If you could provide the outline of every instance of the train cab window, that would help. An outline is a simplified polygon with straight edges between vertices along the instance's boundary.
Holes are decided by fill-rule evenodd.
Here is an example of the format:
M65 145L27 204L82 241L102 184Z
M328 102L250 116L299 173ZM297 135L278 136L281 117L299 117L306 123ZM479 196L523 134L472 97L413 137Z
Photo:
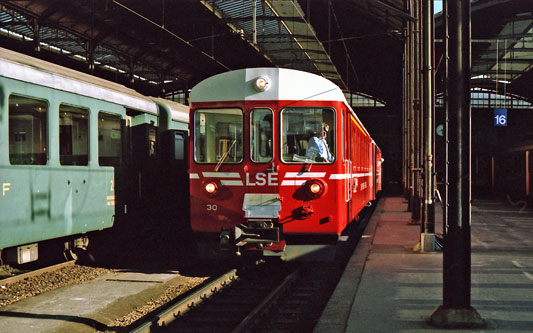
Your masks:
M333 109L317 107L292 107L281 110L281 126L282 159L284 162L295 163L332 163L335 159L336 146L335 137L335 113Z
M240 163L243 158L243 110L226 108L227 109L200 109L195 111L194 116L194 158L197 163Z
M121 116L119 115L111 114L100 112L98 116L98 157L99 165L104 166L117 166L121 164L122 147L121 134Z
M60 163L63 165L79 165L84 166L88 165L89 137L89 113L87 109L61 104L59 107L59 135Z
M9 155L10 163L14 165L45 165L47 162L47 148L48 144L47 119L48 104L46 101L15 95L9 95Z
M252 161L260 163L271 162L273 155L272 147L273 143L273 114L271 110L267 109L254 109L251 113L251 128L250 132L251 140L251 157Z

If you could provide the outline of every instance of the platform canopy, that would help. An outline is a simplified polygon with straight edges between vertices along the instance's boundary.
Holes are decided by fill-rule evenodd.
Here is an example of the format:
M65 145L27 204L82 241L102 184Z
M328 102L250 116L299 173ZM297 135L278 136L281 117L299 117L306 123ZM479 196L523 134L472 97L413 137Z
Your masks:
M162 96L187 90L206 77L238 68L273 66L304 70L327 77L347 92L372 96L390 106L401 104L403 55L406 23L416 20L409 12L410 0L203 0L155 0L93 0L81 1L59 0L5 0L0 3L0 46L29 54L130 86L145 94ZM473 72L478 77L473 79L473 86L496 85L495 79L504 82L506 91L533 99L532 85L532 17L530 0L479 0L472 3ZM439 33L442 17L436 14L436 62L440 60Z

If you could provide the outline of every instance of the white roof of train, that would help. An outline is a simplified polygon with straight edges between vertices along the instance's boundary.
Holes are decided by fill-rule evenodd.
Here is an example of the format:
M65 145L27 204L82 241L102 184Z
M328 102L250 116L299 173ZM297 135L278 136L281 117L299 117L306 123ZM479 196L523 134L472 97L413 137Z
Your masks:
M176 102L161 98L153 97L152 98L155 102L163 104L170 110L172 117L173 120L182 122L187 123L189 122L189 106Z
M127 87L90 75L70 69L16 52L2 48L0 48L0 76L31 83L56 89L123 105L127 107L144 111L158 115L157 105L148 98Z
M340 88L326 78L306 72L283 68L251 68L231 71L216 75L202 81L195 86L191 92L191 102L237 101L248 100L284 100L341 101L346 102L345 96ZM269 86L267 90L263 91L258 91L254 86L255 80L261 77L266 78L269 82Z

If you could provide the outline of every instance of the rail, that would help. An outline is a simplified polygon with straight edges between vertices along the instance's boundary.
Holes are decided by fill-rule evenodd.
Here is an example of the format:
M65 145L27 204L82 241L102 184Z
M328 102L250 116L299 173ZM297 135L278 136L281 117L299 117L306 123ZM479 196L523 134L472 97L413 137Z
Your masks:
M46 267L25 273L20 274L7 278L0 280L0 286L6 286L25 279L28 278L40 275L44 273L55 271L60 269L64 267L71 266L75 265L76 260L69 261Z
M225 287L230 285L234 281L238 279L237 273L237 269L232 269L219 277L211 281L188 296L166 309L158 313L130 332L135 333L142 333L155 331L160 328L167 326L177 318L179 317Z
M259 317L269 309L272 305L276 303L277 299L282 296L285 291L296 281L300 273L298 269L285 278L283 282L265 298L265 300L250 312L232 332L232 333L236 333L247 332L251 329Z

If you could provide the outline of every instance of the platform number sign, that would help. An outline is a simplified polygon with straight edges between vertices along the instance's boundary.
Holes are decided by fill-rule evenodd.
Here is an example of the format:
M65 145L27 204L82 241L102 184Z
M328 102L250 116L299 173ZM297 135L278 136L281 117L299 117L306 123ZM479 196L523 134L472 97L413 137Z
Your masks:
M507 109L494 109L494 126L507 126Z

